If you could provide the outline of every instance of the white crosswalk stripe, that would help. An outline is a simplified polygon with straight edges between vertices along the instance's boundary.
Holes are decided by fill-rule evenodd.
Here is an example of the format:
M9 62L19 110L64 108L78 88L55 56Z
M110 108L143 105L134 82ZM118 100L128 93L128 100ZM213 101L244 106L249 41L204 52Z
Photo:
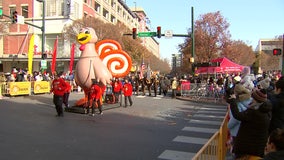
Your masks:
M189 144L194 145L193 144L202 146L207 143L210 138L206 137L202 137L202 135L206 134L208 135L212 135L218 131L221 124L227 111L227 108L218 106L209 107L205 106L207 107L202 107L194 114L193 114L188 123L188 125L181 129L185 135L177 135L172 141L176 143L180 143ZM189 160L193 158L196 154L196 152L187 151L189 152L174 150L167 149L158 156L159 159L174 160ZM186 134L187 133L195 134L195 137L191 136L185 136ZM200 137L197 136L200 135Z

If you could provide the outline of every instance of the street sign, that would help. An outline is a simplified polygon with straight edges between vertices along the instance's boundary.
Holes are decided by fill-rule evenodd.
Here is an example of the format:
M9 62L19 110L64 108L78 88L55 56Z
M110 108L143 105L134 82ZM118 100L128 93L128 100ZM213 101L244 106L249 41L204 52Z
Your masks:
M24 24L25 20L25 18L23 16L19 15L17 17L17 24Z
M157 33L155 32L138 32L138 37L152 37L157 35Z
M47 61L45 60L41 60L41 68L43 69L47 69Z
M165 37L168 38L172 38L173 36L173 31L171 30L166 30L165 33Z
M4 15L3 14L3 10L1 8L0 10L0 16Z

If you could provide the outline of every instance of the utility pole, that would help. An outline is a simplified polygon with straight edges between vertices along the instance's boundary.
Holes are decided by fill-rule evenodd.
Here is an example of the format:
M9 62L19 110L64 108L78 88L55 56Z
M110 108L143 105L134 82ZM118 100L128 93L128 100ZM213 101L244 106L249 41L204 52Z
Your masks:
M195 40L194 36L195 38L194 33L194 9L195 8L191 7L191 14L192 18L191 16L191 22L192 26L191 27L192 31L191 32L192 46L192 58L191 62L194 63L195 55Z

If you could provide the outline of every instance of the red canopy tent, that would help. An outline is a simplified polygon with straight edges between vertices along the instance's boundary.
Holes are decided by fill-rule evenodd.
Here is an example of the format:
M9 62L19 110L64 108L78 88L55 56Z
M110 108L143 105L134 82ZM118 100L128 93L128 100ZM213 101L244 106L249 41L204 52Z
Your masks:
M223 58L219 58L211 60L210 62L218 62L220 65L216 67L211 66L207 67L199 67L195 72L195 73L200 74L208 74L223 73L227 73L240 72L247 66L243 66L235 63L231 61L225 57L221 57Z

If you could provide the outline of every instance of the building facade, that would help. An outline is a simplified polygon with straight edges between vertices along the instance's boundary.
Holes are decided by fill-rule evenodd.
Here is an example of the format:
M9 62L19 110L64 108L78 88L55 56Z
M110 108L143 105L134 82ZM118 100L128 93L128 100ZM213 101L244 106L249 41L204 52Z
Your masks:
M67 40L67 41L57 36L62 33L64 26L72 24L72 21L88 16L98 18L106 22L115 24L121 22L130 28L139 28L141 19L121 0L8 0L0 0L0 7L3 11L3 15L11 16L14 11L16 11L25 18L25 22L26 22L39 27L35 27L27 24L22 24L12 23L10 18L3 16L0 20L8 26L3 33L0 33L0 72L9 72L14 67L26 69L28 64L27 60L28 52L29 40L34 33L35 38L34 45L33 70L37 71L41 70L42 52L42 36L43 14L45 19L44 22L44 29L45 35L44 52L47 56L46 59L49 67L51 62L53 49L55 40L58 38L57 56L57 69L61 71L65 71L69 69L70 51L70 45L76 41L74 40ZM152 37L152 40L146 41L144 46L148 48L154 55L159 56L159 44ZM75 61L80 55L80 51L76 48L75 55ZM43 7L45 3L45 13Z

